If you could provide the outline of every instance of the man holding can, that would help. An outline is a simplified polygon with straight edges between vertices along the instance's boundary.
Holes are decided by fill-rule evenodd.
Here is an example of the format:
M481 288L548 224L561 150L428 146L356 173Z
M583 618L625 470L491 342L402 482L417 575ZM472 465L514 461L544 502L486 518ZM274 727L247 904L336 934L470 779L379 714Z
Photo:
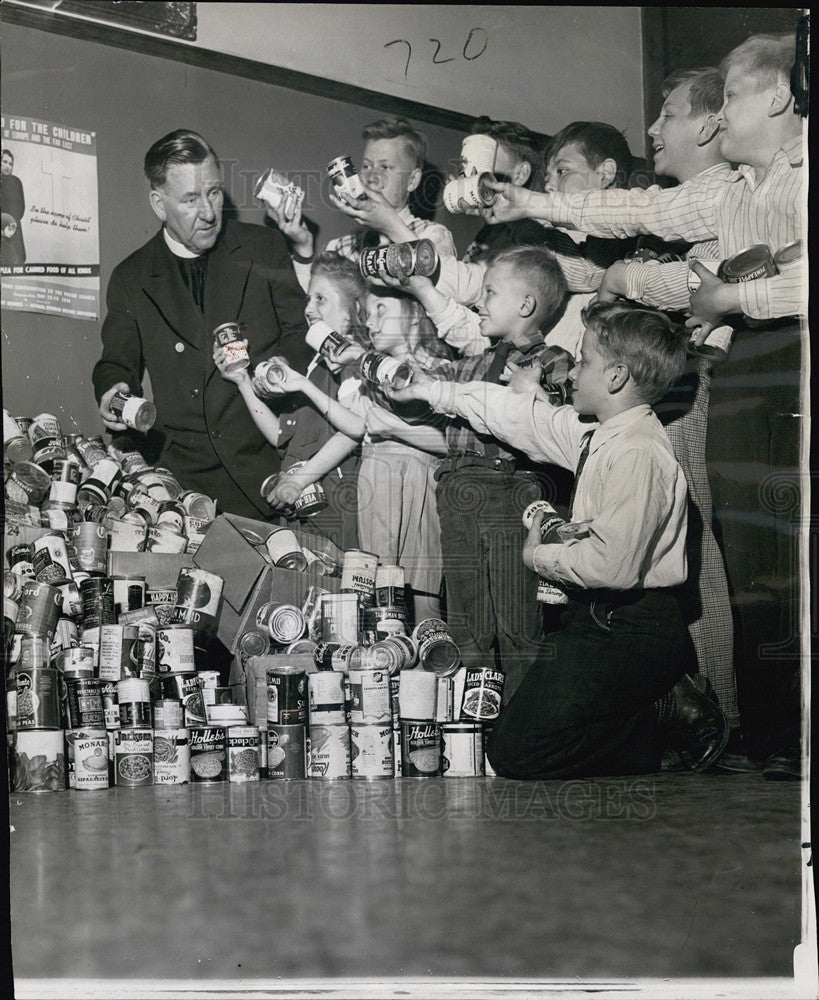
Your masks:
M222 510L253 517L270 517L269 508L258 492L263 478L279 469L280 458L255 427L234 385L219 377L213 359L213 330L230 321L242 323L252 365L274 354L284 356L293 367L304 372L310 356L304 341L304 297L295 276L283 236L274 230L223 219L222 173L215 151L201 135L181 128L159 139L145 154L144 168L150 187L150 206L163 224L161 231L114 269L107 291L108 312L102 327L103 353L93 372L93 383L103 422L112 431L127 430L110 405L119 390L141 395L144 373L149 371L162 443L157 464L169 467L183 486L214 497Z

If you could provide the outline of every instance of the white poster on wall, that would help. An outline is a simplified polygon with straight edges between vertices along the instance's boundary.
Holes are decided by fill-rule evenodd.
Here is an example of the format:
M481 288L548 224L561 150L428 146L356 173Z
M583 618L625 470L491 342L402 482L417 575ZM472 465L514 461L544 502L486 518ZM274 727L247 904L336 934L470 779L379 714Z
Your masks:
M0 264L3 309L48 313L78 319L98 320L100 311L99 228L96 133L77 127L6 113L2 117L2 152L0 162L0 205L1 219Z

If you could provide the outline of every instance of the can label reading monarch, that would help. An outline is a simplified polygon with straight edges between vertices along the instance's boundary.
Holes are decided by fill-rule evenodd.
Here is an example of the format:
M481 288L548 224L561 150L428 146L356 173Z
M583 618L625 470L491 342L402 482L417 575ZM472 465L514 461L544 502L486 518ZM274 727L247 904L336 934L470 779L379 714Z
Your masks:
M75 730L73 744L74 766L73 786L78 790L90 790L107 789L109 785L108 739L105 730Z

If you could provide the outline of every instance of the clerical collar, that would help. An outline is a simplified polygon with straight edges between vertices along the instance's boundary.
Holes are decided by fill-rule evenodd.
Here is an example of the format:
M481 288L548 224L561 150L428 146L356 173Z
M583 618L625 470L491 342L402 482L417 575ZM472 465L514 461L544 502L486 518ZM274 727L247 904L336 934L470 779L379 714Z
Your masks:
M194 259L202 255L194 253L182 244L174 239L168 232L167 228L163 227L163 234L166 244L174 256L185 259Z

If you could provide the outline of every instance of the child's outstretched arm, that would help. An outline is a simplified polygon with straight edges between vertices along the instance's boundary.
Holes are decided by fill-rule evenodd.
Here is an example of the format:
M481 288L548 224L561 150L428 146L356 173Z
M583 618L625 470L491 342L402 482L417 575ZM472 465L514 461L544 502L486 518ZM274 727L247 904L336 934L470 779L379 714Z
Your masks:
M341 433L337 433L325 443L319 451L294 471L280 476L276 488L268 501L274 506L293 504L305 487L318 481L341 464L358 446L359 442Z
M356 414L330 396L309 380L307 376L293 370L279 359L276 359L277 374L282 373L276 380L276 387L285 393L301 392L322 416L343 434L351 438L359 439L363 437L365 430L363 417Z
M280 420L259 397L255 394L248 369L232 372L225 371L226 361L225 357L226 348L216 345L213 354L215 365L224 379L235 383L253 420L260 432L272 446L277 447L280 434Z
M374 403L368 408L365 419L366 430L371 434L398 440L424 451L437 455L446 455L448 450L445 433L441 427L426 423L412 424L405 421L397 414Z

